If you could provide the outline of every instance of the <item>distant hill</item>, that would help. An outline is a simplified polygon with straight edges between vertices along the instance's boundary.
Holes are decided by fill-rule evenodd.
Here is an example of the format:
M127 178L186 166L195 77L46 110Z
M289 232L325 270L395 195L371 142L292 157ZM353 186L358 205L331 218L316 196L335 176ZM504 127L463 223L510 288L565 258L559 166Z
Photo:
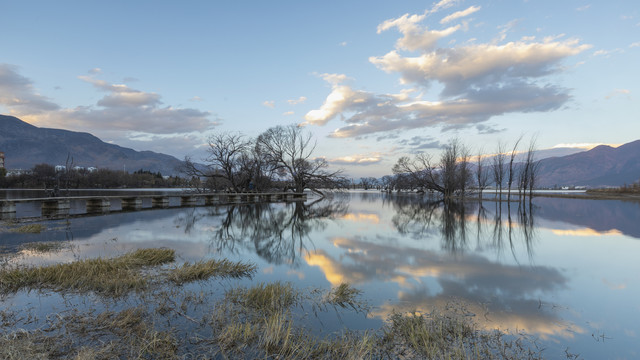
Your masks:
M5 153L6 160L5 167L9 169L31 169L35 164L44 163L55 165L64 165L69 154L73 159L74 166L105 168L119 170L125 167L127 171L131 172L141 169L160 172L164 175L177 174L176 168L183 163L173 156L149 151L136 151L132 149L106 143L91 134L57 129L41 128L29 124L15 117L0 115L0 151Z
M556 185L563 186L571 186L569 185L596 187L611 186L619 186L636 182L640 179L640 139L614 148L603 144L590 150L566 156L541 159L540 164L538 182L539 186L547 187Z

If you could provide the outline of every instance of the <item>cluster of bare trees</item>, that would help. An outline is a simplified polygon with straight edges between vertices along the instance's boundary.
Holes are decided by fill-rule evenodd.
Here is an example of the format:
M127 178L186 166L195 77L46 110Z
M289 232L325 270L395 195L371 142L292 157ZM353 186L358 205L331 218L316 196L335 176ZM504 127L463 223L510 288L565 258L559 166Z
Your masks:
M498 143L495 154L487 155L481 150L472 158L469 148L456 138L446 145L440 157L436 159L432 155L423 153L412 157L400 157L392 170L395 176L385 176L380 181L381 185L386 189L427 191L439 194L445 199L449 199L453 197L463 196L471 190L477 191L481 199L483 191L494 184L499 197L506 189L508 201L511 199L512 189L517 189L520 198L527 195L527 191L532 195L538 173L538 163L535 159L535 138L532 138L527 151L518 151L522 138L521 136L509 150L503 142ZM520 153L522 158L518 159Z
M208 146L208 156L201 165L186 157L183 172L192 177L203 180L201 187L208 190L261 191L277 188L302 192L307 189L321 193L319 189L341 187L345 180L341 175L341 171L329 171L328 162L323 158L313 156L316 144L313 140L311 133L296 125L271 127L253 140L239 133L217 133L210 136Z

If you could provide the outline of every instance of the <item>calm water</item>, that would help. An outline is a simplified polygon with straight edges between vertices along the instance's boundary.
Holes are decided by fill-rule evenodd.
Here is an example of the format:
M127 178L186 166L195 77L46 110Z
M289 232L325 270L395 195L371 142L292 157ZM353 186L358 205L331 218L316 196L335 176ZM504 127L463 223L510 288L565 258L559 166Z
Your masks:
M463 302L483 328L525 333L538 338L547 358L563 358L566 349L587 359L623 358L632 359L640 357L640 263L640 204L632 202L573 199L536 198L532 207L489 202L447 206L413 195L391 195L374 192L338 193L333 199L300 203L164 209L44 222L48 230L40 234L17 234L0 231L0 242L8 263L53 263L97 256L115 256L136 248L165 246L176 250L180 261L196 261L205 258L226 258L255 262L260 270L251 282L289 281L301 288L317 287L325 289L347 282L364 291L363 296L374 308L368 318L355 314L321 322L323 331L336 331L344 326L354 329L379 328L393 311L430 311L454 301ZM58 296L33 293L17 293L3 300L5 308L28 306L35 308L58 309L62 300ZM56 253L36 254L20 250L21 242L68 241L74 245Z

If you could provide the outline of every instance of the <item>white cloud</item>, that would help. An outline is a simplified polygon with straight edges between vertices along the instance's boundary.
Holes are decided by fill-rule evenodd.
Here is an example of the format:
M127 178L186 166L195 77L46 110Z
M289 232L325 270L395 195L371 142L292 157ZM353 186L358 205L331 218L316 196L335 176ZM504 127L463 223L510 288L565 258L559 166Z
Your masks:
M283 115L286 116L290 116L294 115L294 112L292 111L286 111L288 112L284 112Z
M375 154L358 154L347 156L330 159L327 160L329 163L337 165L358 165L363 166L379 164L382 160L381 154Z
M403 37L397 40L396 45L396 49L403 49L411 51L420 50L427 51L433 49L439 39L452 34L460 29L460 25L458 25L441 30L431 30L418 24L423 21L426 15L413 15L405 14L399 18L387 20L378 26L377 31L379 33L396 27Z
M480 124L495 116L511 113L541 112L559 109L570 99L569 91L548 81L549 76L563 71L562 61L592 47L573 39L562 40L564 34L536 41L536 37L522 37L519 41L503 43L494 42L478 44L472 43L449 47L436 47L437 38L443 34L424 28L420 23L426 16L406 14L398 18L387 20L378 26L378 33L396 27L401 34L395 49L382 56L369 57L369 61L385 72L398 75L402 84L408 86L397 94L380 94L359 90L346 83L347 76L343 74L325 74L321 75L331 86L331 91L321 106L305 114L306 124L324 125L336 117L346 124L332 132L332 137L356 137L376 133L386 133L401 130L429 127L439 127L444 130L473 126L480 132L489 133L502 130ZM425 99L425 94L435 83L443 87L436 99ZM420 51L418 55L408 56L400 53L399 49ZM500 28L505 32L517 24L517 19Z
M97 67L96 68L90 69L88 72L88 73L93 75L102 73L102 69Z
M286 101L291 105L295 105L303 103L307 100L307 98L303 96L302 96L297 99L291 99Z
M445 48L423 54L418 57L403 57L397 51L392 51L381 57L371 57L370 61L388 73L400 73L401 81L406 84L412 83L427 86L434 80L445 85L444 96L449 96L463 93L472 86L488 86L493 84L516 79L537 78L559 71L558 63L567 57L575 55L589 48L589 45L581 45L575 40L569 40L562 42L528 42L520 41L507 43L503 45L488 44L468 45L455 48Z
M339 45L343 47L347 46L349 44L345 41L344 41L339 44Z
M591 4L587 4L589 5L582 6L577 8L576 10L581 12L584 11L588 10L591 6Z
M480 10L482 8L479 6L472 6L464 10L456 12L443 18L439 23L444 24L455 20L464 17L468 16Z
M195 96L190 99L188 100L191 101L200 102L204 100L202 98L198 96Z
M461 1L459 0L442 0L437 3L433 5L432 9L428 12L433 13L440 11L440 10L449 8L455 5Z
M636 42L631 44L630 43L629 48L640 47L640 42Z
M266 107L273 108L275 107L275 101L271 101L267 100L262 103L262 105Z

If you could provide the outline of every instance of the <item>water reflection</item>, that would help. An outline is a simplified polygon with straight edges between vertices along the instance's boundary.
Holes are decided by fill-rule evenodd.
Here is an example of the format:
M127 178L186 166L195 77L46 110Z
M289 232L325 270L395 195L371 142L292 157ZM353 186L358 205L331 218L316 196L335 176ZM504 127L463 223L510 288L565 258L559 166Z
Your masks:
M373 318L349 321L348 326L354 328L377 328L392 312L417 311L425 312L446 307L452 301L460 302L484 328L519 330L550 340L544 346L569 343L575 352L605 354L616 349L630 349L638 341L633 330L640 315L637 304L640 269L636 258L640 245L635 239L638 212L636 204L565 199L535 199L533 205L490 201L445 204L426 197L367 192L338 194L334 198L303 203L263 204L154 210L70 219L71 225L61 221L48 223L48 231L41 234L17 234L0 231L0 243L17 247L20 242L74 239L72 249L79 257L108 256L110 250L120 254L132 248L166 246L176 249L182 261L197 261L204 257L225 257L257 263L262 270L253 281L291 281L298 285L325 288L347 282L364 291L363 297L374 306ZM594 349L591 334L599 331L616 340ZM60 261L66 261L74 256L65 249L54 256ZM609 224L598 219L598 214L606 219L617 217ZM579 208L587 205L588 214Z
M176 219L176 224L183 226L188 234L197 222L206 217L218 217L222 220L215 228L211 229L211 245L215 252L236 254L242 251L250 251L272 264L289 264L298 266L300 261L300 255L308 252L313 243L309 233L321 231L326 227L328 221L345 216L348 206L345 198L338 199L319 199L309 203L297 202L276 205L272 204L258 204L223 207L213 207L205 214L193 210Z
M515 258L515 243L520 242L524 244L530 257L531 256L536 235L536 229L534 223L534 207L529 204L520 204L512 207L510 203L504 203L494 202L495 208L492 215L483 202L445 202L427 197L415 198L405 196L387 197L388 202L393 205L395 212L392 220L399 233L417 239L433 237L441 239L442 249L454 254L469 249L473 244L476 248L490 247L498 252L502 252L506 246L510 248ZM468 222L475 223L475 229L469 229ZM475 235L475 244L470 243L471 235Z

